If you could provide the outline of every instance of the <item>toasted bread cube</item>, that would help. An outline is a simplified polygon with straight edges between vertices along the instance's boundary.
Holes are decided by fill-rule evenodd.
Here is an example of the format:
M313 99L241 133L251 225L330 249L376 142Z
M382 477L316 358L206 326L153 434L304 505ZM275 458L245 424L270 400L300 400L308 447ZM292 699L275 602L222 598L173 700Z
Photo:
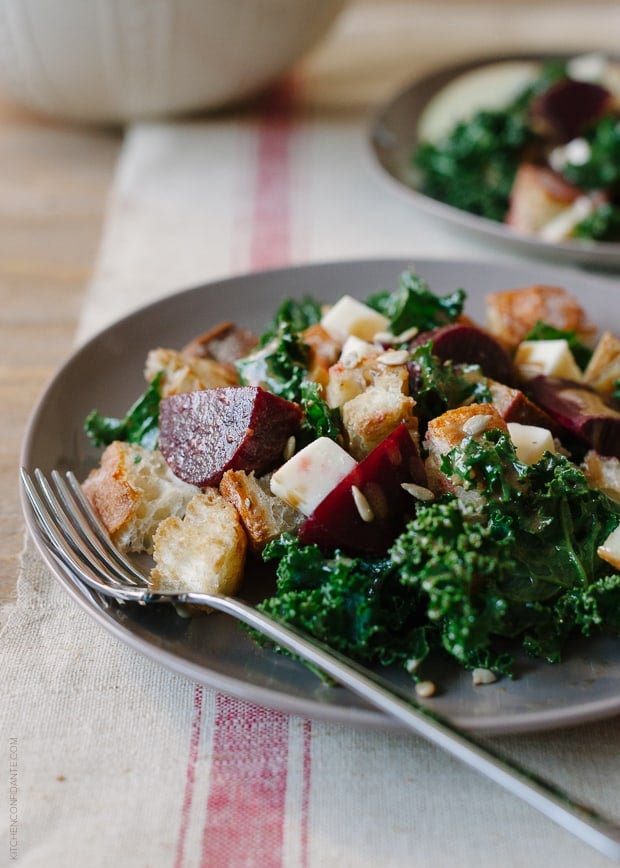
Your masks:
M342 409L342 420L349 451L355 459L360 460L366 456L402 423L405 422L410 431L417 431L417 419L414 413L415 399L403 394L399 388L384 388L380 386L374 386L367 389L361 394L345 403Z
M494 336L507 347L514 349L526 336L539 320L561 330L574 331L584 343L590 343L596 333L596 327L591 323L579 302L563 288L549 285L535 285L525 288L494 292L487 296L487 326Z
M161 396L166 397L176 394L224 386L236 385L239 381L235 370L229 366L208 358L188 358L175 350L162 348L152 349L148 354L145 366L145 376L148 382L152 381L159 372L163 370L163 377L161 383Z
M609 456L602 456L592 449L585 456L582 464L582 468L591 487L601 491L614 501L620 504L620 458Z
M546 167L525 163L518 169L511 192L509 209L505 218L505 223L515 230L528 235L536 234L575 202L580 195L580 191L565 181L559 174Z
M477 438L491 428L497 428L508 433L508 426L492 404L473 404L449 410L429 422L425 440L428 456L425 463L429 488L436 493L455 490L454 482L448 479L440 469L442 456L458 445L467 436Z
M158 450L148 450L138 445L115 441L106 448L102 455L99 467L92 471L81 486L85 496L100 516L114 543L123 551L151 553L153 543L153 536L160 521L170 515L183 515L187 504L200 489L184 482L174 475Z
M610 396L620 378L620 340L607 331L602 334L583 376L584 382L591 386L605 397Z
M150 577L153 590L160 591L235 594L242 581L247 545L247 540L236 509L216 489L208 488L198 494L188 503L184 517L171 516L160 523L154 537L153 557L155 561Z
M245 529L252 551L259 555L265 545L285 532L293 532L304 519L303 514L270 491L270 476L256 478L253 472L229 471L224 474L219 487L220 493L236 508Z

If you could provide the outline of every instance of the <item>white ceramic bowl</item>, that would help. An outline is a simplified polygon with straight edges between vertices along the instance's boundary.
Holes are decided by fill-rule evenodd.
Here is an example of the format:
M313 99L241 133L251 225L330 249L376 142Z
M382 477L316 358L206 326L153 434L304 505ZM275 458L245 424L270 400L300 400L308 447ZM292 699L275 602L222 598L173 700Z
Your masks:
M116 122L220 107L253 94L272 82L321 39L347 0L0 0L0 90L17 102L44 113L77 121Z

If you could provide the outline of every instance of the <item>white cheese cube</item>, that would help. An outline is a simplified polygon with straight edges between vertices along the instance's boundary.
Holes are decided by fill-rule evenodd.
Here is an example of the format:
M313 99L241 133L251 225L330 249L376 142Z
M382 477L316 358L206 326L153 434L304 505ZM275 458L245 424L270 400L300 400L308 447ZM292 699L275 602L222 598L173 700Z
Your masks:
M353 335L365 341L372 341L375 334L388 329L390 323L386 317L358 300L348 295L344 295L324 314L321 320L321 324L331 337L343 342L349 335Z
M598 556L609 563L618 570L620 570L620 524L607 538L603 544L597 548L597 552Z
M309 516L332 489L354 469L358 462L330 438L321 437L311 443L291 458L272 475L270 485L273 493L306 515Z
M541 375L565 378L578 382L582 381L582 374L565 339L554 339L556 340L522 341L517 348L514 361L519 375L525 380Z
M507 426L512 441L515 447L517 458L522 462L529 465L538 462L546 451L555 453L555 446L552 434L548 429L542 427L509 422Z

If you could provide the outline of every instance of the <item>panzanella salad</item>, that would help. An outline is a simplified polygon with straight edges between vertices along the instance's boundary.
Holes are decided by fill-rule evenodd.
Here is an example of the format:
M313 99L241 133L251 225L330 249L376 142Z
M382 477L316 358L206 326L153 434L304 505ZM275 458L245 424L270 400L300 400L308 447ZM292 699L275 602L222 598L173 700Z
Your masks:
M419 191L464 211L504 223L519 232L555 242L571 238L610 241L620 241L620 77L617 65L600 56L588 55L565 61L548 61L538 76L502 109L476 110L470 117L458 121L445 136L421 142L412 156Z
M562 288L541 285L490 293L485 323L476 323L466 315L464 290L438 297L418 275L405 271L394 291L381 291L363 302L346 295L331 306L310 298L284 301L261 338L227 321L180 349L153 348L145 362L146 390L123 419L111 419L92 411L85 423L90 438L105 450L82 487L121 549L153 555L152 584L155 590L238 592L252 558L274 564L277 585L260 608L363 663L402 666L416 681L424 678L424 662L432 652L448 655L487 680L512 672L517 647L554 663L570 637L604 631L620 634L620 340L607 331L600 336L577 301Z

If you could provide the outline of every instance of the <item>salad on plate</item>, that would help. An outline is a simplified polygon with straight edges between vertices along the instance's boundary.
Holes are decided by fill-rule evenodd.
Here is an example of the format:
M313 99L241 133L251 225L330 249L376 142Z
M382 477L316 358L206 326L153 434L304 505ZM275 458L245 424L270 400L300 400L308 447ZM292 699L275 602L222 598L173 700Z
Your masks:
M449 100L438 93L438 106L429 106L427 122L421 122L421 134L411 158L418 192L465 212L500 223L518 233L552 243L574 240L616 242L620 240L620 70L617 62L596 53L567 59L551 59L539 65L514 63L515 92L505 85L510 73L502 63L478 73L489 77L489 106L483 107L477 99L475 108L436 130L435 117ZM492 94L494 75L508 96L500 106Z
M403 667L426 696L435 688L425 676L425 662L440 653L472 671L475 684L513 675L515 648L556 663L571 636L620 631L620 339L609 332L599 334L580 304L561 287L538 285L489 293L484 324L469 318L463 289L439 297L414 271L404 271L395 290L381 290L363 302L348 295L329 306L312 297L284 301L260 337L231 322L222 323L179 349L153 347L145 362L146 389L121 420L92 411L84 423L89 437L102 451L100 462L82 486L120 549L151 554L153 589L238 593L257 559L275 567L274 587L259 607L364 664Z

